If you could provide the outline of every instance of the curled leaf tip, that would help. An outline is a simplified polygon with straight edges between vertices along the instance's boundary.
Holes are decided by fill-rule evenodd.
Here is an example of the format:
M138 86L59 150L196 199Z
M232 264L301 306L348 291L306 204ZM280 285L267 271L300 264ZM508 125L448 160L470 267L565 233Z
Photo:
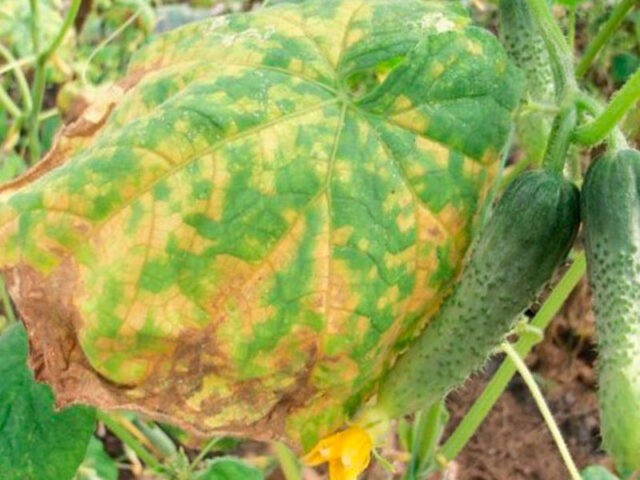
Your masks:
M347 429L331 435L321 440L302 460L308 465L315 466L327 462L329 463L330 480L356 480L359 474L363 472L369 464L373 445L372 435L359 426L351 426Z

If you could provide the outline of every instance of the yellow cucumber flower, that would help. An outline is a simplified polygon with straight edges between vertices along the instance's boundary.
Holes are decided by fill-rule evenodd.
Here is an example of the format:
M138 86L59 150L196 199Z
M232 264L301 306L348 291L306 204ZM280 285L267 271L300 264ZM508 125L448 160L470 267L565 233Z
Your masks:
M333 434L319 441L316 445L302 460L309 466L315 466L328 462L330 480L355 480L367 467L369 463L374 444L379 443L386 435L390 426L389 419L385 413L375 408L368 408L359 414L354 423L344 430Z
M329 463L330 480L356 480L359 474L363 472L369 464L373 442L369 432L358 426L353 426L323 439L304 457L304 462L310 466L315 466L327 462Z

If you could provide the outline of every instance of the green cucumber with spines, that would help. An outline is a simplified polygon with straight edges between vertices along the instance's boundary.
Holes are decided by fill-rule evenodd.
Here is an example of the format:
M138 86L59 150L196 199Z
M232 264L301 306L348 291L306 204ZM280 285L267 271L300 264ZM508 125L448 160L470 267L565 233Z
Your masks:
M606 154L594 162L587 173L582 191L582 203L585 244L589 281L593 294L593 306L597 321L599 398L601 414L601 424L604 447L614 459L619 470L624 473L640 469L640 152L628 149Z
M378 393L377 407L391 417L412 412L437 401L483 365L492 349L496 347L513 326L518 317L529 305L560 263L564 260L575 238L580 219L578 188L558 174L546 171L531 171L523 174L509 185L484 229L480 234L458 283L426 328L399 359L381 384Z
M553 111L544 111L527 108L527 103L543 105L554 105L556 101L556 94L552 68L548 51L543 38L536 24L526 0L500 0L499 4L500 14L500 39L509 56L518 67L524 71L527 83L523 105L516 120L516 129L522 148L533 164L539 164L544 155L547 141L552 125Z

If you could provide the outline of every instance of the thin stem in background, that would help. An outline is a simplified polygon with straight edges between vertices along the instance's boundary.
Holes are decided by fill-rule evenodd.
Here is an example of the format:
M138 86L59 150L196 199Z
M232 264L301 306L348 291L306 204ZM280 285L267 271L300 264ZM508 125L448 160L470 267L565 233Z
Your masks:
M614 129L624 116L640 99L640 68L638 68L621 89L616 92L609 103L601 113L591 122L578 128L575 130L573 139L578 143L585 146L591 146L597 144L601 141Z
M97 418L139 457L149 467L157 471L162 471L163 468L161 464L124 426L120 424L120 422L105 412L97 410Z
M30 112L32 108L31 95L28 83L23 71L18 65L13 70L21 95L24 114ZM17 62L10 50L0 43L0 54L5 60L6 64L15 66Z
M4 313L10 324L11 323L15 323L17 319L7 291L6 286L3 279L0 275L0 300L1 298Z
M287 446L280 442L275 442L273 445L274 452L286 480L302 480L301 468L296 457Z
M575 37L576 21L577 5L573 4L569 7L568 23L567 30L567 38L569 47L572 53L575 51Z
M23 113L17 105L13 101L4 88L0 84L0 106L4 107L9 113L14 118L19 118L23 116Z
M198 454L191 463L189 469L191 471L195 471L206 456L211 450L221 442L222 437L213 437L205 446Z
M52 56L64 40L76 17L81 4L81 0L72 0L72 2L63 21L63 24L52 42L43 55L46 61Z
M80 6L81 0L73 0L71 5L66 15L60 30L49 47L43 52L41 52L39 40L38 28L40 27L40 22L38 10L38 0L30 0L31 11L32 15L32 38L36 62L32 92L32 108L29 117L28 127L29 135L29 150L31 163L35 163L40 157L39 121L39 117L43 102L46 80L46 69L47 63L50 58L55 52L64 39L74 21Z
M529 389L532 396L540 412L543 417L558 448L565 464L571 476L572 480L581 480L581 476L573 460L561 433L545 400L544 397L530 371L520 356L509 342L504 342L501 346L501 348L516 367L520 375Z
M440 450L438 457L445 463L455 458L468 442L504 391L516 370L515 366L509 360L505 359L481 395L476 400L459 425ZM585 254L581 252L575 256L573 263L553 290L531 322L532 327L543 330L547 327L585 273L586 269ZM539 340L533 335L522 335L515 345L515 349L521 357L525 357Z
M36 60L36 66L31 96L32 98L32 108L29 114L28 126L29 152L31 160L34 164L40 156L40 147L38 131L39 125L37 121L38 113L33 112L40 109L35 106L41 104L43 96L45 80L44 69L40 62L39 7L39 0L29 0L31 15L31 36L33 49Z
M89 83L87 79L87 73L90 65L94 57L98 53L107 45L112 41L119 35L140 16L142 12L142 8L140 8L119 27L113 32L105 39L97 45L95 49L91 53L84 64L81 72L80 77L82 84L86 85Z
M35 56L31 55L25 57L6 64L1 66L0 67L0 77L4 75L8 72L22 67L31 64L36 60Z
M623 0L616 5L607 20L599 30L595 38L590 41L581 59L577 65L575 71L577 77L580 78L586 74L596 56L622 22L628 12L638 0Z

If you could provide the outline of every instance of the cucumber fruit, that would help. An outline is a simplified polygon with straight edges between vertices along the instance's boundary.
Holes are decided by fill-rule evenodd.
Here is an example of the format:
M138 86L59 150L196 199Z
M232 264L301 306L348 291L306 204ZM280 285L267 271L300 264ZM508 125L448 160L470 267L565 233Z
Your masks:
M496 347L513 326L519 315L528 306L559 264L564 260L575 238L580 218L578 189L558 174L546 171L532 171L522 174L509 185L473 248L470 258L454 290L422 333L398 360L379 388L377 406L391 417L413 412L438 400L450 390L460 384L474 371L481 367L492 349Z
M586 254L589 280L593 295L593 305L596 316L599 351L598 377L602 435L605 448L614 459L619 470L624 474L640 468L640 152L628 149L606 154L592 164L586 175L582 193L582 205Z

